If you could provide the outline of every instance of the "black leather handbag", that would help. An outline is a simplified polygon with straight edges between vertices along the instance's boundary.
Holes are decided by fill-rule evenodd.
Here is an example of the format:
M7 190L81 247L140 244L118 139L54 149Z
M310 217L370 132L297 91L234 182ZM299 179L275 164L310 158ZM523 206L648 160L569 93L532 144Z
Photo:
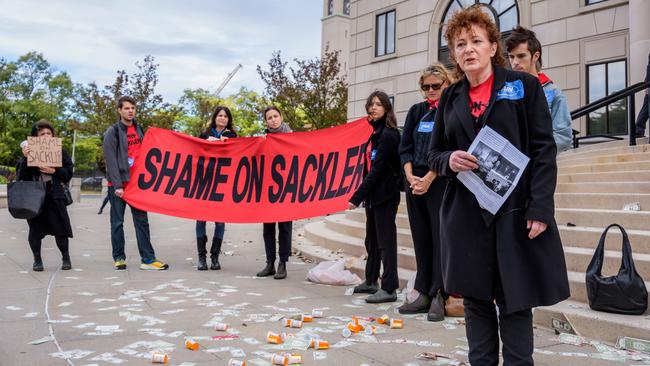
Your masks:
M14 218L21 219L31 219L39 215L41 212L45 197L45 183L39 180L40 181L17 181L9 183L7 187L8 209L10 213Z
M66 206L68 206L74 203L70 190L67 184L63 184L62 182L61 186L62 184L63 194L64 192Z
M606 312L630 315L640 315L646 311L648 304L648 294L644 281L636 271L633 260L631 247L628 236L624 228L617 224L611 224L604 230L592 259L586 271L586 278L587 294L590 307L594 310ZM604 245L607 232L611 227L618 227L622 235L622 262L618 274L610 277L603 277L601 273L604 255Z

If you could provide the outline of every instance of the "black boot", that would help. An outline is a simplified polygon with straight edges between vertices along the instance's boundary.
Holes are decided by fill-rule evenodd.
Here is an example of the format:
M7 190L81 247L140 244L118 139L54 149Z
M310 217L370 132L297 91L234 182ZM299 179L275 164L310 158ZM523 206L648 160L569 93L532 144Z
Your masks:
M72 268L69 253L66 252L62 254L62 264L61 269L64 270L69 270Z
M276 273L275 269L274 262L267 262L267 263L264 269L261 271L257 273L257 277L265 277L273 275Z
M205 236L197 238L197 245L198 257L197 270L202 271L203 271L207 270L206 255L207 253L206 248L207 240L207 236Z
M284 261L280 261L278 265L277 271L274 277L274 279L283 279L287 277L286 266L286 262Z
M221 251L221 247L223 239L215 238L213 238L211 250L211 264L210 269L213 270L220 270L221 268L219 261L219 255Z
M34 256L33 271L40 272L44 271L42 259L40 254L35 254Z

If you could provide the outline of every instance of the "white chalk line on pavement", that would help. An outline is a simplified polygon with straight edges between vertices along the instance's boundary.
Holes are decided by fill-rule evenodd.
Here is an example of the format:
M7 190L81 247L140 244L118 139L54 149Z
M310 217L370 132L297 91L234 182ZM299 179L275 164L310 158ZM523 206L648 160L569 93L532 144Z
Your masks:
M57 273L61 270L59 266L56 271L52 275L50 278L47 289L45 303L45 312L48 324L49 334L57 348L60 353L64 353L55 335L50 316L49 311L49 302L51 291L51 287L53 283ZM65 359L70 366L75 366L70 359Z

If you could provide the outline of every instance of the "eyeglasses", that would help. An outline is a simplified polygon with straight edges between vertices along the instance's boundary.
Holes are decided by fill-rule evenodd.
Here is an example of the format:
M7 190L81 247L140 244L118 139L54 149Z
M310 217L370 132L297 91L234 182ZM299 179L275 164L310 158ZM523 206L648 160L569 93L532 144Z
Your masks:
M430 89L432 89L435 91L440 90L443 85L442 83L437 83L439 84L425 84L421 85L421 90L426 92L427 91Z

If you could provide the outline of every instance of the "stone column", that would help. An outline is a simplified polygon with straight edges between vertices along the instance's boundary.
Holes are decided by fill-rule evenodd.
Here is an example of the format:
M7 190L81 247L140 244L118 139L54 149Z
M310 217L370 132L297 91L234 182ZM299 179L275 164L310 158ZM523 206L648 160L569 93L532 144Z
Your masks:
M71 179L69 188L74 202L78 203L80 202L81 194L81 178L73 178Z
M630 85L644 80L648 58L650 51L650 1L646 0L629 0L629 8L630 66ZM636 114L640 109L643 99L643 93L637 93L636 100Z

